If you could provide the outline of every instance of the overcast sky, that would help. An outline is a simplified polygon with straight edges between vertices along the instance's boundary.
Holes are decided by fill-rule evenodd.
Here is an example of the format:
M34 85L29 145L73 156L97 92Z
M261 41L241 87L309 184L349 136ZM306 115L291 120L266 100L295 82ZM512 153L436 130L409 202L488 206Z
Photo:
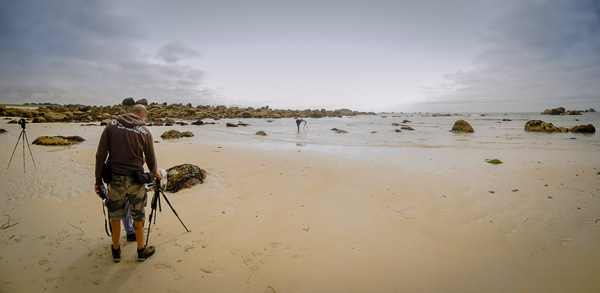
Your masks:
M0 103L44 102L106 105L119 104L125 97L145 98L152 102L184 103L252 107L268 106L280 109L332 109L347 108L366 111L430 111L437 112L498 111L540 111L561 106L571 109L600 108L600 0L309 0L295 1L273 0L214 0L210 1L110 0L0 0Z

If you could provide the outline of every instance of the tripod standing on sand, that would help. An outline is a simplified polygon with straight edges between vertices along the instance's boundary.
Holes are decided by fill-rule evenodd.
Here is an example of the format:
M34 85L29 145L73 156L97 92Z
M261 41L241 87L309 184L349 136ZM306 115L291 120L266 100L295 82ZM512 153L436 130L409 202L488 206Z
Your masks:
M146 246L148 243L148 241L153 218L158 204L159 211L163 212L162 211L160 201L160 197L161 193L175 215L183 226L187 232L190 232L182 221L164 193L164 191L166 188L166 182L162 187L160 180L156 179L156 182L152 185L154 185L154 195L151 201L151 212L149 218L149 222L147 234L146 239ZM166 179L166 174L162 177ZM154 217L154 221L156 221L156 217Z
M35 167L37 167L34 160L29 144L26 132L25 130L26 126L26 120L21 118L18 122L19 125L21 125L22 129L10 159L7 169L9 168L16 149L22 137L23 143L23 158L24 174L25 172L25 146L26 144L28 148L33 162Z

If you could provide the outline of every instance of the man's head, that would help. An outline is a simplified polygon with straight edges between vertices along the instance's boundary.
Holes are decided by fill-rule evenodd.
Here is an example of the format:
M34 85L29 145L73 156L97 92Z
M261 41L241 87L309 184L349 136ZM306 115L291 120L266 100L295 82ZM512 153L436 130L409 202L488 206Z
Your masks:
M137 104L133 107L132 112L132 113L145 120L147 116L147 111L144 105L138 104Z

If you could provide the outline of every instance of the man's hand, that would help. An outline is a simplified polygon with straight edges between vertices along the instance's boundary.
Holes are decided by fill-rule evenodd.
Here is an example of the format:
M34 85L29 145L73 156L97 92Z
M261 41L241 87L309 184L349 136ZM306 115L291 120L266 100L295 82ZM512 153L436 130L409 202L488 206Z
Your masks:
M162 178L162 173L159 171L158 170L155 177L160 181Z
M99 196L98 197L102 198L102 196L100 194L100 189L103 188L106 190L104 187L104 185L94 185L94 189L95 193Z

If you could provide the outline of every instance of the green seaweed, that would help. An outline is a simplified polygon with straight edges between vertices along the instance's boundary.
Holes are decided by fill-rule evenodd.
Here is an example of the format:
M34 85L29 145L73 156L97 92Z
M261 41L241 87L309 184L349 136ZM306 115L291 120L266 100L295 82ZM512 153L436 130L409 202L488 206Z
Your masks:
M504 163L498 159L486 159L486 162L492 164L496 165Z

